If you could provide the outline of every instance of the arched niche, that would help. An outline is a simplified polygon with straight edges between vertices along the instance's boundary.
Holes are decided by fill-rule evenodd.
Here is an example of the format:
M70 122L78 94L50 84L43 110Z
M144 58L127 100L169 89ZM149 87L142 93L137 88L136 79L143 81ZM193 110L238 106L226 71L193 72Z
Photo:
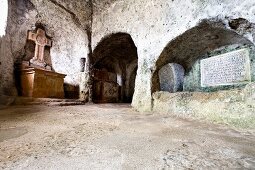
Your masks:
M94 72L93 85L93 101L96 103L102 103L125 102L131 102L134 90L135 83L134 80L136 76L136 72L134 69L137 65L138 57L137 53L137 49L130 35L126 33L115 33L109 35L105 37L100 41L96 47L93 52L92 59L92 64Z
M237 44L240 46L253 45L249 40L233 31L228 29L223 28L223 26L218 26L220 24L204 20L199 25L188 30L181 35L169 42L163 50L156 62L156 69L153 74L152 81L152 93L157 92L155 91L160 91L160 87L159 70L164 66L169 63L176 63L184 67L185 72L185 76L188 75L195 63L204 56L209 53L217 49L223 48L230 45Z

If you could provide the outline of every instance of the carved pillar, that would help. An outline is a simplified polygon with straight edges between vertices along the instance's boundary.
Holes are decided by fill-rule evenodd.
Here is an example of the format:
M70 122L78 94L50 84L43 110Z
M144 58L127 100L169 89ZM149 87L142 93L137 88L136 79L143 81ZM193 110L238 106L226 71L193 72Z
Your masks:
M93 78L92 73L93 75L92 64L92 34L93 18L93 13L94 9L93 2L92 0L89 0L90 4L90 10L91 8L90 15L90 23L87 29L88 45L88 52L86 69L88 70L86 70L88 73L88 94L89 92L88 97L88 102L93 102L92 99L93 93L92 95L93 91Z

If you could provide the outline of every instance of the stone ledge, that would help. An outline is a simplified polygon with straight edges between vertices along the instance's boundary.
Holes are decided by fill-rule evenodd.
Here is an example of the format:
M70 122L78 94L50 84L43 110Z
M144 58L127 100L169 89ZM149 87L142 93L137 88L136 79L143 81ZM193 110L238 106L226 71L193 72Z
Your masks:
M36 68L31 67L29 68L25 68L19 71L23 74L33 74L37 72L48 76L53 76L63 78L67 75L64 74L55 72L47 70Z
M255 127L255 83L250 83L243 89L236 89L207 93L209 92L182 92L178 93L160 92L155 92L153 95L153 112L156 112L160 114L168 114L180 117L187 118L200 118L205 119L216 122L228 124L237 127L241 127L246 128Z
M40 105L57 106L63 106L78 105L82 105L86 104L82 101L77 99L65 99L47 98L40 98L26 97L4 96L0 96L1 101L2 101L12 101L7 104L4 104L1 102L0 105L4 106L17 105Z

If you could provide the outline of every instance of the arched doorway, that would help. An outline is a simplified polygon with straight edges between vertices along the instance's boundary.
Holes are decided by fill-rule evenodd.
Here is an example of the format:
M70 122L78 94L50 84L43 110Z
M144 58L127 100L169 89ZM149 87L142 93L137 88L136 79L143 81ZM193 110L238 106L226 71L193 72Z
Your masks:
M133 96L135 84L135 80L137 67L138 56L137 55L137 49L130 35L126 33L116 33L107 36L100 41L93 52L92 60L93 64L93 102L98 103L106 103L127 102L131 102Z

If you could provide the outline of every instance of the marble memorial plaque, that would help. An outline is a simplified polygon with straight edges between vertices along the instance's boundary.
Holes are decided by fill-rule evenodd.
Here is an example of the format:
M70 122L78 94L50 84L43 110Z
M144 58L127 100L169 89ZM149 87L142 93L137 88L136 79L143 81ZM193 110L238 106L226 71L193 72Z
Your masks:
M225 85L230 85L247 83L251 81L250 66L249 52L248 49L243 49L239 50L227 53L217 56L201 60L201 67L200 65L201 73L201 86L204 87L214 86Z

